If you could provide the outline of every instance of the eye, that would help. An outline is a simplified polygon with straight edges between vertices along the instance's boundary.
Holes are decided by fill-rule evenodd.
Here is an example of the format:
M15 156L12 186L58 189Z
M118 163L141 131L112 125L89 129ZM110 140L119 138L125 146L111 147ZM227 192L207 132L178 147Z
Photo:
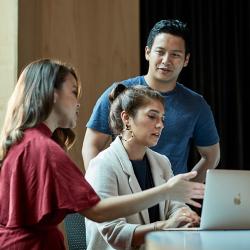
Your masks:
M164 51L160 50L156 50L156 52L155 50L156 54L160 55L164 55Z
M155 120L160 118L158 114L156 113L149 113L148 116L151 120Z
M177 53L172 53L171 55L176 58L182 57L181 56L181 55Z
M154 115L148 114L148 117L151 119L155 119L157 117Z

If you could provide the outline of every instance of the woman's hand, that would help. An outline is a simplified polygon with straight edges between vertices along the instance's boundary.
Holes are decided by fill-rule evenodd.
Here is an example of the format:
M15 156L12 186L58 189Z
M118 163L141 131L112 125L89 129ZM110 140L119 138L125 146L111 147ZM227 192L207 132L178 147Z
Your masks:
M159 230L165 230L170 228L174 228L183 227L183 228L190 227L194 227L198 226L200 222L200 218L197 213L193 211L189 208L187 207L183 207L175 212L169 219L164 221L160 221L156 222L156 229Z
M183 202L191 205L197 207L201 207L201 204L193 200L194 199L202 199L204 195L204 193L205 185L201 183L188 181L193 178L197 175L197 174L196 170L191 172L177 175L169 179L167 183L166 184L167 188L166 195L167 195L169 200L174 200Z

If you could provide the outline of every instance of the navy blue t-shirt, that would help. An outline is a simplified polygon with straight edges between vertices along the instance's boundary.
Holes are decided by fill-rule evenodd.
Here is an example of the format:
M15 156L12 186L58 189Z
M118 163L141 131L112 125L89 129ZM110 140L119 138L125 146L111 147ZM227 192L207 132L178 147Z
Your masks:
M151 171L150 164L146 155L146 153L144 157L142 160L131 160L131 161L135 175L140 186L142 190L146 190L155 186ZM150 223L152 223L160 220L159 204L156 204L156 205L149 208L148 208Z
M184 173L188 171L187 163L192 139L196 146L210 146L219 142L219 138L212 113L210 107L202 96L179 83L177 83L175 89L165 93L161 93L165 98L165 116L164 127L157 145L151 148L159 153L166 155L170 160L174 174ZM108 96L115 85L113 84L100 96L94 108L91 116L87 124L87 127L106 134L113 135L109 126L109 114L110 106ZM127 79L122 82L125 86L143 85L147 86L144 76L136 76L138 77Z

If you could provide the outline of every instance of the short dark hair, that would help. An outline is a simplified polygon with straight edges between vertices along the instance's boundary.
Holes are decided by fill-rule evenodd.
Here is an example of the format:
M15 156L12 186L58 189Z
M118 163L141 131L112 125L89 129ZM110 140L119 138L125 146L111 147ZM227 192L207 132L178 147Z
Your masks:
M147 41L147 46L151 49L156 36L160 34L161 33L168 33L177 36L182 37L185 42L185 54L191 53L190 52L190 45L189 30L186 23L184 23L178 20L174 20L170 19L168 20L162 20L156 23L150 32Z

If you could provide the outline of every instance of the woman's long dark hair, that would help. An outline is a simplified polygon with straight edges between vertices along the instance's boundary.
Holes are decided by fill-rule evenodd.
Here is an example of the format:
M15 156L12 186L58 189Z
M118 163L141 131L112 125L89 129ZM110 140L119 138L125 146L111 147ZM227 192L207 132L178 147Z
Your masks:
M71 67L61 62L49 59L43 59L31 63L24 69L20 76L13 92L9 100L6 114L0 139L0 167L11 146L21 140L23 136L23 132L28 128L31 128L46 120L50 114L52 110L54 102L54 89L60 89L67 75L72 74L75 78L78 85L78 96L80 93L80 85L75 70ZM66 150L73 144L75 137L74 132L70 129L57 128L54 132L52 136L53 139Z

